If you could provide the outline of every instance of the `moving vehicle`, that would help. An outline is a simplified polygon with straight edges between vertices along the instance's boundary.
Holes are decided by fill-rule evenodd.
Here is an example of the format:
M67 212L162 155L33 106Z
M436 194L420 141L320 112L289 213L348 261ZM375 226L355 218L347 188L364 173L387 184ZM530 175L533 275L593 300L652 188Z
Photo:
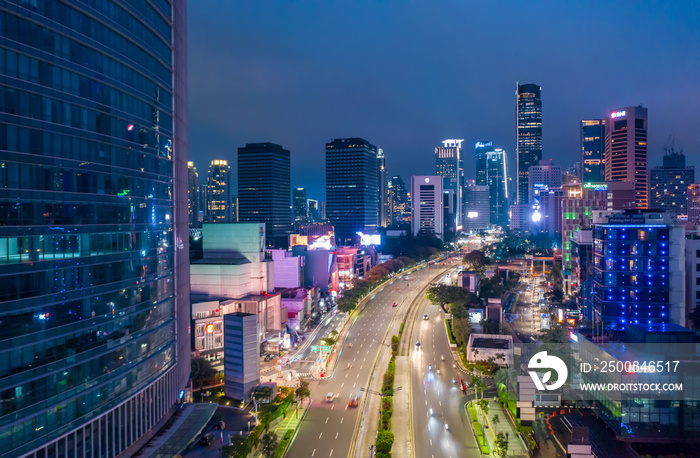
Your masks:
M418 348L420 348L421 345L419 341L416 341L415 347L416 346Z
M273 358L274 360L274 355L271 353L269 353L265 355L264 360L265 361L267 362L272 360Z
M200 445L204 447L208 447L210 445L214 442L214 437L212 433L207 433L200 438L199 443Z
M348 406L351 407L357 407L359 403L359 397L358 395L355 395L351 396Z
M329 403L331 403L333 402L335 397L334 393L330 392L326 395L325 401Z
M392 307L397 307L397 302L393 302Z
M428 314L424 314L423 316L423 320L429 320L429 318Z
M428 367L428 371L432 371L432 365L429 365Z

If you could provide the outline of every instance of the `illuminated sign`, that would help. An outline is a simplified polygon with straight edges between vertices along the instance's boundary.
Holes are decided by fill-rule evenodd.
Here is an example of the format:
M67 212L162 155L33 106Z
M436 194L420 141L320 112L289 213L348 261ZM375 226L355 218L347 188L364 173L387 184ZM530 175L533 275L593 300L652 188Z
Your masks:
M380 245L381 243L381 236L377 234L365 234L361 232L357 232L358 235L360 235L360 241L361 245L365 246L372 245Z
M569 334L570 340L575 341L573 342L578 342L578 337L573 333L575 332L570 331Z
M48 320L49 318L49 313L47 312L48 313L40 314L36 315L37 319L42 320Z
M532 221L536 223L540 221L542 216L539 212L539 211L536 210L533 214L532 217Z
M479 215L478 212L473 211L469 211L467 215L467 217L472 219L474 218L478 218Z
M614 119L614 118L623 117L626 115L626 111L615 111L617 112L612 112L610 117Z
M425 180L424 178L425 183L429 183L430 181L430 179L426 177Z
M588 182L583 184L584 189L592 189L598 191L607 191L608 187L607 183L598 183Z
M476 148L490 147L492 146L492 142L476 142L475 147Z
M210 334L214 332L214 325L212 324L208 324L206 327L206 331L209 335Z

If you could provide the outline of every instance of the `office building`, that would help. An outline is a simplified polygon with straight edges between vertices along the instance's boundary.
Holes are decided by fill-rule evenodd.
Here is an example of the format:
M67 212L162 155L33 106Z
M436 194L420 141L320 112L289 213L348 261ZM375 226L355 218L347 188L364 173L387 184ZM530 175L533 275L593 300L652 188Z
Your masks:
M335 139L326 145L326 215L329 222L336 228L336 242L340 245L352 244L353 239L357 237L357 232L370 233L376 233L379 222L379 201L377 156L378 148L362 138Z
M540 160L537 164L530 167L529 172L529 198L532 202L535 191L539 188L549 188L549 189L561 187L562 181L562 173L561 166L553 164L552 159L547 160Z
M318 223L320 220L319 208L319 204L317 200L311 199L307 199L308 218L311 223Z
M393 176L389 183L389 190L391 213L391 222L395 225L405 221L404 216L409 205L408 194L405 183L400 176Z
M467 180L465 190L465 208L466 218L464 219L463 230L466 232L472 232L487 229L490 224L490 189L488 185L480 186L475 184L475 180Z
M659 167L654 167L650 172L649 182L650 182L649 196L650 200L650 208L667 212L675 216L688 214L688 189L695 181L694 167L685 165L685 154L672 152L663 157L663 166Z
M227 160L212 160L209 167L207 180L206 199L206 222L232 222L233 216L231 205L232 194L231 193L231 186L230 167Z
M259 337L256 333L256 315L242 312L235 312L224 315L223 319L224 333L224 393L228 398L250 401L253 389L260 383L260 358Z
M528 204L510 204L509 221L509 228L512 230L529 230L532 219L533 211L532 205Z
M117 2L7 2L3 4L0 73L3 81L0 132L1 163L0 172L2 236L0 246L0 456L87 456L96 457L131 456L157 432L159 424L173 413L190 374L190 351L187 336L189 322L187 114L186 3L178 0L165 4L145 2L136 9ZM157 26L145 25L158 18Z
M690 316L696 307L700 306L700 232L696 230L686 232L685 249L685 264L686 304L685 313L686 317ZM698 323L693 323L689 320L685 326L699 328Z
M443 233L443 237L444 241L452 241L457 231L455 212L458 204L454 190L444 190L442 198L443 210L443 222L444 226ZM450 238L448 239L448 233Z
M442 146L435 148L435 164L436 175L441 176L443 181L442 186L444 190L452 189L457 197L458 201L458 207L455 213L456 223L461 223L464 175L464 160L462 150L462 146L463 139L449 139L442 141Z
M308 204L306 196L306 188L296 188L292 190L292 200L294 221L305 221L309 218L308 211Z
M443 190L442 186L444 177L440 176L412 176L411 192L413 196L412 215L412 232L414 236L423 235L432 235L442 240L444 236L443 205Z
M700 223L700 182L696 182L689 185L687 193L688 204L688 222L692 224L696 224Z
M499 148L494 148L492 142L481 141L475 144L476 167L476 177L475 184L478 186L488 186L490 198L490 215L489 224L503 227L507 227L509 223L508 188L507 165L506 161L507 155L503 149ZM464 201L466 206L467 200L465 195ZM463 219L466 219L466 213Z
M517 84L517 106L516 110L517 148L516 154L517 162L517 204L529 204L529 170L531 166L538 164L542 157L542 115L541 88L535 84Z
M543 233L555 238L560 238L562 235L562 201L566 195L562 187L549 188L545 186L535 188L531 201L533 209L531 218L532 222L531 229L534 234Z
M585 119L580 121L581 168L581 182L600 182L605 181L604 159L605 147L605 119Z
M243 222L258 222L265 223L267 240L271 246L280 247L286 247L291 229L292 218L290 207L291 197L290 152L279 145L272 143L250 143L243 147L238 149L238 221Z
M390 219L388 201L389 197L388 190L388 175L386 167L386 159L382 148L378 148L377 153L378 193L378 216L379 220L378 223L380 227L387 227Z
M591 323L595 321L592 307L593 285L593 229L580 229L572 233L570 240L570 251L569 255L570 259L569 268L570 275L569 286L571 290L570 294L576 293L577 303L581 308L582 319Z
M625 181L634 183L636 208L644 209L648 208L647 131L647 109L641 106L623 108L611 112L605 120L605 181Z
M326 204L326 200L324 200L320 202L319 209L319 213L320 221L323 222L329 221L327 219Z
M572 183L562 185L564 196L561 203L562 209L562 270L566 284L567 275L571 270L572 263L571 252L571 236L579 230L591 228L594 212L607 210L607 185L603 183L588 183Z
M188 217L190 227L198 227L200 222L199 217L200 192L199 179L194 163L190 161L188 164Z
M475 184L479 186L484 186L488 184L487 157L487 153L494 151L493 142L489 141L480 141L475 143L476 172Z
M686 321L685 308L685 232L683 226L675 222L669 214L647 210L633 209L594 218L594 231L593 304L596 322L602 320L607 325L622 330L629 324L672 323L684 326Z

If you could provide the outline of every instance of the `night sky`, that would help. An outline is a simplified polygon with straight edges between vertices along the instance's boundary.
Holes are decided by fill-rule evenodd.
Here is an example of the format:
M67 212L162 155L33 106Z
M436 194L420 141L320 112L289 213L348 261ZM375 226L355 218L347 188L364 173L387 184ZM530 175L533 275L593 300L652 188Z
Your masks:
M384 149L390 175L399 174L408 182L411 174L434 174L434 147L446 138L464 138L468 179L474 176L473 144L478 140L490 140L509 151L509 175L515 176L515 82L539 84L542 88L543 118L543 156L567 168L580 158L579 119L604 117L611 109L641 104L649 109L649 166L661 165L662 152L671 134L686 154L688 164L700 168L700 1L645 2L639 1L534 2L528 1L236 1L191 0L188 4L189 75L189 153L202 178L211 159L229 159L235 181L237 148L251 142L275 142L292 151L292 186L308 188L308 198L325 198L325 143L335 138L359 136Z

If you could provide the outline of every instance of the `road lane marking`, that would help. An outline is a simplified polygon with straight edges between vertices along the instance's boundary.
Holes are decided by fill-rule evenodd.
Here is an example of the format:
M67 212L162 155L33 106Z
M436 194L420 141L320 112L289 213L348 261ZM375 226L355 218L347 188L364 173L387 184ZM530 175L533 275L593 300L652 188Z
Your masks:
M319 441L321 439L323 432L321 432L319 436Z
M341 389L344 385L344 381L341 385Z
M331 449L329 456L330 457L331 457L333 453L333 449Z
M332 404L331 409L332 411L334 407L334 404Z
M338 438L339 432L337 432L335 438L336 440Z
M432 446L432 439L430 439L430 446Z
M329 417L327 417L325 423L326 425L328 423Z
M314 449L311 456L313 457L315 455L316 449Z
M340 423L342 424L344 419L344 418L341 417Z

